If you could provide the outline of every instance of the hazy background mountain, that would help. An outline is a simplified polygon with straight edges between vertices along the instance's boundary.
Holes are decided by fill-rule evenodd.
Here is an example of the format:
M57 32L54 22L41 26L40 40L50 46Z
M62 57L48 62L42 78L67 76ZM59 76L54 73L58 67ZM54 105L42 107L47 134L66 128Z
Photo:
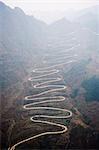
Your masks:
M74 18L74 21L78 22L80 25L83 25L81 26L89 29L97 33L98 35L99 33L99 27L98 29L99 23L99 6L98 5L96 6L92 6L94 7L84 9L84 10L77 12Z

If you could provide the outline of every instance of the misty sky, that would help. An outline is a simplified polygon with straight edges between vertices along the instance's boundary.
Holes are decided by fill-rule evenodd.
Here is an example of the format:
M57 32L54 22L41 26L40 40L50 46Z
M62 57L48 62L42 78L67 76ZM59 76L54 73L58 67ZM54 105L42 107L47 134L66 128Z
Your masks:
M75 13L75 11L80 10L84 8L90 7L95 5L99 5L99 0L0 0L3 2L13 8L15 7L19 7L23 9L26 14L33 15L37 18L44 21L48 23L50 23L65 16L67 17L69 16L70 18L71 14L71 13Z

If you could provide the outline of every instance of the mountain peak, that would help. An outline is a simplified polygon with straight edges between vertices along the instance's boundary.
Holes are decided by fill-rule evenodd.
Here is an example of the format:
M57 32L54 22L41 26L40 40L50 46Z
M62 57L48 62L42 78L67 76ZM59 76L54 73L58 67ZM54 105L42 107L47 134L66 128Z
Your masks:
M0 2L0 6L4 6L5 5L1 0Z
M67 23L65 22L70 23L70 21L65 17L64 17L59 20L58 21L58 22Z
M62 25L62 26L71 24L71 22L66 18L64 17L52 23L51 25Z
M6 6L3 2L0 1L0 9L4 9Z
M17 7L14 8L14 9L17 13L22 14L26 14L24 12L21 8Z

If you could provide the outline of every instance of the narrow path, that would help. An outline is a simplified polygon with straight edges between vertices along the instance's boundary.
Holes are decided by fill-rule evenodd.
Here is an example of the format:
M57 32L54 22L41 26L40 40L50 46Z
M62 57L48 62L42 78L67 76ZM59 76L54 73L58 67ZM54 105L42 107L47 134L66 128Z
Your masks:
M10 148L8 149L11 150L15 150L16 147L26 142L34 139L45 135L60 134L64 133L68 130L66 125L61 124L48 121L42 121L42 119L40 121L40 118L45 118L48 119L50 118L57 119L55 118L60 119L62 118L65 119L72 117L72 112L69 110L55 107L37 106L35 105L38 105L46 103L55 103L64 101L67 99L63 96L59 96L62 94L60 92L64 90L66 90L67 87L65 85L59 84L54 84L63 80L63 78L62 76L58 76L58 74L60 71L60 70L56 68L59 68L61 66L66 65L72 63L73 63L76 61L75 57L78 55L74 55L74 58L72 58L73 59L66 62L64 62L58 63L54 65L42 68L38 68L34 70L33 69L33 74L39 74L33 77L31 77L27 80L31 81L31 83L34 89L39 89L39 91L42 89L44 89L44 91L34 95L30 95L25 97L25 101L29 101L30 100L34 102L32 102L24 105L23 108L27 110L49 110L60 111L65 115L60 116L56 115L40 115L42 114L32 116L30 119L31 121L35 123L39 123L51 125L58 127L61 127L61 129L57 131L44 132L34 136L28 138L17 143ZM48 96L51 94L55 92L59 92L59 95L53 96ZM38 99L40 100L38 103ZM69 57L67 56L66 56L67 58ZM54 75L55 77L52 76ZM38 82L40 83L37 83Z

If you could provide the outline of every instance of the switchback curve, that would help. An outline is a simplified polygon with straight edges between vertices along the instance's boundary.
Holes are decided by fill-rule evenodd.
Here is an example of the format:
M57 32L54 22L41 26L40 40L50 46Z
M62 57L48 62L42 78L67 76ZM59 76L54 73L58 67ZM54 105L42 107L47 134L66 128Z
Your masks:
M63 78L62 76L56 77L51 77L51 76L59 73L60 71L61 70L55 68L59 68L57 67L61 66L72 63L76 61L75 58L73 61L73 59L67 62L64 62L60 63L47 67L34 69L33 72L34 73L38 74L40 75L33 77L31 77L27 80L31 81L33 88L40 89L45 89L45 90L44 92L40 92L40 93L34 95L30 95L25 97L25 101L30 101L28 100L34 101L28 104L26 104L22 107L26 110L49 110L60 111L64 113L65 115L60 116L52 115L41 115L41 114L30 117L30 120L35 123L41 123L55 126L60 127L61 127L61 130L51 132L44 132L28 138L17 143L8 150L15 150L16 147L26 142L34 139L45 135L60 134L64 133L68 130L66 125L61 124L48 121L43 121L36 118L45 118L62 119L60 118L66 119L72 117L72 112L69 110L55 107L37 106L36 105L47 103L49 103L65 101L67 99L63 96L58 95L56 96L47 96L47 94L52 93L58 91L62 91L66 89L67 87L65 85L57 84L53 84L55 83L62 80ZM37 83L33 84L33 82L39 82L37 81L42 81L41 83ZM52 88L48 90L46 90L47 88ZM37 102L38 99L42 101Z

